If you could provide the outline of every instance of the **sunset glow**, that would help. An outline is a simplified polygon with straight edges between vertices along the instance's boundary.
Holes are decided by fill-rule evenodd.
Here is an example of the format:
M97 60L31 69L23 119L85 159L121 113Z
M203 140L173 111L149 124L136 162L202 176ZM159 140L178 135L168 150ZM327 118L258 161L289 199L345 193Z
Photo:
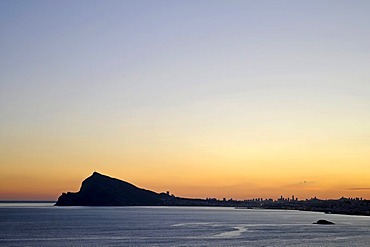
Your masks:
M370 199L370 27L369 2L364 1L77 1L0 1L0 200L56 200L62 192L79 190L81 181L96 171L157 192L169 191L177 196L205 198L209 197L243 199L258 197L273 198L295 196L302 199L316 196L320 198L360 197Z

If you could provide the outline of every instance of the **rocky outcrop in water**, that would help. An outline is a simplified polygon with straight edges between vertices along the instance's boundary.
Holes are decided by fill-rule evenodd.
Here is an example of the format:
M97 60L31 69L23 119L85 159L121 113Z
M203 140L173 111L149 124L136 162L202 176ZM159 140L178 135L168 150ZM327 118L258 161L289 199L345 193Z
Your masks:
M327 225L332 225L336 224L327 220L321 219L319 220L315 223L313 224Z

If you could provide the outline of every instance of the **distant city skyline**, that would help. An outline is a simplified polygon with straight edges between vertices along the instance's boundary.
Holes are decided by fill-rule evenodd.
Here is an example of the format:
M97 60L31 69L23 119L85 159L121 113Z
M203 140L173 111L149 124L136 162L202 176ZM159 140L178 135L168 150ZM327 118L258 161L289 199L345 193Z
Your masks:
M56 200L62 191L77 191L83 178L95 170L159 192L169 191L178 196L204 198L208 197L241 199L289 197L293 195L301 199L317 196L321 198L362 197L370 200L370 1L364 1L143 1L79 1L3 0L0 4L0 200Z

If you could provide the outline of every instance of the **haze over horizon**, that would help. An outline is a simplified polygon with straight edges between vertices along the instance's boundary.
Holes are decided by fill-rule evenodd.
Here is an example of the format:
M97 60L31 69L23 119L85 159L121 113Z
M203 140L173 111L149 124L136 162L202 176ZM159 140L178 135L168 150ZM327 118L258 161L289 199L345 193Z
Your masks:
M127 1L31 1L5 0L0 2L0 200L55 200L62 192L78 190L82 181L95 170L157 192L169 191L177 196L245 199L254 197L273 198L295 196L302 199L316 196L320 198L359 197L370 199L370 28L369 1Z

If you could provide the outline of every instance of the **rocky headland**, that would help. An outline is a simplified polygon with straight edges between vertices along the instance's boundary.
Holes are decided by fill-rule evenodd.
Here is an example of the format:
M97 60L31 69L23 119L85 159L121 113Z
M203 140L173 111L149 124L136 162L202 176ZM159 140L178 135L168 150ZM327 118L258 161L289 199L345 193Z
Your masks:
M276 200L258 198L246 200L241 200L225 199L220 200L215 198L199 199L175 197L168 192L164 193L159 193L140 188L134 185L124 181L94 172L92 175L84 180L79 191L63 193L58 199L55 206L206 206L235 207L241 209L246 208L250 209L255 208L312 211L337 214L360 215L365 215L370 216L370 201L359 198L342 198L335 200L323 200L316 198L301 200L294 198L280 198Z

